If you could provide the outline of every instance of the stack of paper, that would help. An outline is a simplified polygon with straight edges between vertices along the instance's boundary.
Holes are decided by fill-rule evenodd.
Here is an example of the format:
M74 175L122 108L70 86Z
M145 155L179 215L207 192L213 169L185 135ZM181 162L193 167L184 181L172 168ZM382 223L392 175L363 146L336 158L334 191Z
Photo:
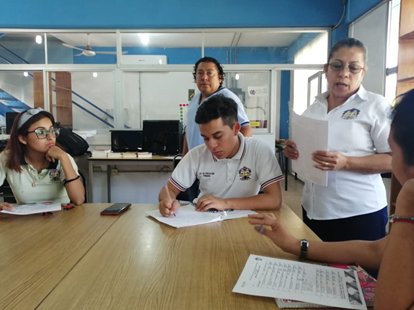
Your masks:
M92 157L95 158L107 158L107 154L111 151L109 150L92 150Z
M118 159L122 158L122 153L114 152L108 152L107 154L107 158L111 158Z
M137 157L137 153L135 152L126 152L122 153L122 158L129 159L136 159Z
M138 153L138 158L143 159L151 159L152 157L152 153L148 152L138 152L137 155Z

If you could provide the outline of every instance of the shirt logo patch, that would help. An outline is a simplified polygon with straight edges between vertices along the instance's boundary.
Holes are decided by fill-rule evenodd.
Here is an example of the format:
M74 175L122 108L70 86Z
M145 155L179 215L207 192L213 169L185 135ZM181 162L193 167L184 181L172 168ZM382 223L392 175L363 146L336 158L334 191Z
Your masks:
M52 182L53 181L59 181L60 179L60 170L56 169L50 169L49 172L49 176Z
M361 111L355 108L353 108L345 111L344 111L342 115L342 119L356 119L358 116L360 112Z
M239 171L239 176L240 180L247 180L251 179L251 169L247 167L242 167Z

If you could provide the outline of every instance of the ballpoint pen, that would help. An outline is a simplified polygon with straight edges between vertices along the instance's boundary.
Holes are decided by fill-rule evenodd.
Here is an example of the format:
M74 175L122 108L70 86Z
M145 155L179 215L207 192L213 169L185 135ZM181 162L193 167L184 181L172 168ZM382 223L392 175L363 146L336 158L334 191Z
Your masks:
M165 188L166 192L169 200L171 201L172 200L171 198L167 184L166 183ZM175 198L172 202L172 207L173 205L176 200ZM176 214L174 213L170 214L173 215L175 218L176 216Z

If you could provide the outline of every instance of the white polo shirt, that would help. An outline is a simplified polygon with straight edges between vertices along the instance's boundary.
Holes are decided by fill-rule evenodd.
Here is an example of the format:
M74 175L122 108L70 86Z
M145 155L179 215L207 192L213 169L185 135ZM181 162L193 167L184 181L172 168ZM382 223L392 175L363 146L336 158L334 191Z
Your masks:
M199 126L195 121L196 113L201 102L201 93L197 93L193 98L190 103L188 107L186 119L186 137L188 145L189 150L199 145L204 144L204 141L200 133ZM204 101L212 96L217 95L222 95L229 98L233 99L237 103L238 121L242 127L250 124L249 120L242 103L239 97L229 89L225 87L220 87L217 91L204 100Z
M62 168L59 162L51 163L49 167L39 172L32 166L29 164L22 164L22 170L20 173L6 168L6 156L5 152L0 152L0 184L3 184L4 180L7 179L17 203L21 204L48 201L52 201L58 203L67 203L70 201L63 183L65 176ZM72 157L68 154L70 160L75 171L78 172L77 166Z
M255 195L269 185L284 179L280 168L273 150L269 146L254 138L245 138L240 132L238 136L241 143L238 151L232 158L224 159L216 159L204 144L190 150L182 159L174 170L170 178L170 182L180 191L184 191L192 185L197 177L200 182L200 193L199 197L206 195L212 195L222 198L227 198L246 197Z
M367 91L361 86L357 93L352 96L343 104L332 110L328 113L327 93L317 96L315 102L304 112L304 116L320 119L329 120L329 134L328 147L330 151L337 151L347 156L364 156L391 152L388 143L388 137L390 129L390 118L391 106L383 96ZM328 186L326 187L314 184L310 182L305 182L305 186L303 191L302 204L310 219L324 220L350 217L375 212L387 206L387 198L385 188L380 173L362 173L347 171L328 171Z

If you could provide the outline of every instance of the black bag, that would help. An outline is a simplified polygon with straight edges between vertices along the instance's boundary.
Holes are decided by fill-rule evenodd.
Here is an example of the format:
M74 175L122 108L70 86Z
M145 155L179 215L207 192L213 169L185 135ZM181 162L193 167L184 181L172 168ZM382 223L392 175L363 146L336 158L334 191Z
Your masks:
M74 132L69 128L60 128L60 132L57 138L57 144L68 153L72 156L78 156L83 155L88 152L87 151L89 147L89 145L87 141L83 138Z

